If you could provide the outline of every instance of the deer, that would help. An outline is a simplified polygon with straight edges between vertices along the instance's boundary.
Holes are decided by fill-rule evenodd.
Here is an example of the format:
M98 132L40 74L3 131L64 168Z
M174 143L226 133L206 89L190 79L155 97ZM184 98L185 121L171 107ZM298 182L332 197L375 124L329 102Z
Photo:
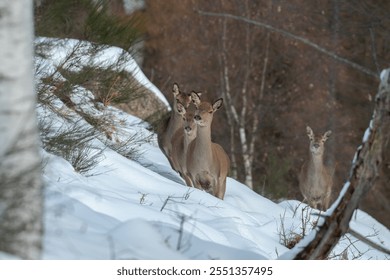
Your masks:
M187 174L196 188L204 190L209 193L222 200L223 200L226 190L226 180L230 167L230 159L222 147L211 140L211 125L214 113L223 106L223 99L219 98L212 104L206 101L201 101L198 93L192 91L191 96L192 100L196 108L194 118L194 120L197 126L196 137L189 145L187 153Z
M172 91L173 97L173 104L171 114L168 120L164 123L160 133L158 133L158 144L160 148L164 154L167 158L171 166L175 171L179 171L179 167L175 165L172 156L172 151L173 147L172 144L174 135L177 131L181 131L181 133L184 133L182 129L183 127L183 118L181 113L177 109L177 104L181 103L186 109L191 102L191 95L186 93L181 92L177 83L174 83Z
M307 201L310 207L322 210L328 209L330 201L333 182L333 178L334 168L330 168L329 166L325 166L323 159L325 148L324 144L332 133L331 131L327 131L321 136L315 136L312 129L307 125L306 129L308 137L310 141L309 150L309 158L302 166L299 177L299 187L305 201Z
M183 121L183 129L184 133L180 129L174 134L173 141L172 158L173 156L174 165L179 167L178 171L181 176L185 181L188 186L194 186L190 178L187 174L187 165L186 161L188 148L190 144L196 137L197 127L194 120L195 110L195 105L190 104L187 110L184 105L177 101L177 111L182 115Z

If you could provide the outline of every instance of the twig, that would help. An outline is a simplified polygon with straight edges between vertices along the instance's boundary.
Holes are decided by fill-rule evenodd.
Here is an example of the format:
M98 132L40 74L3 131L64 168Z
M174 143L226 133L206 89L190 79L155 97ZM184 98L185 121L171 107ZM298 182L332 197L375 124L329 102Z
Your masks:
M370 34L371 43L372 49L372 54L373 60L374 62L378 73L380 73L379 63L378 63L376 50L375 43L375 35L373 31L372 27L369 28Z
M171 197L172 196L168 196L166 200L164 202L160 210L160 212L162 212L167 204Z
M184 215L181 215L180 218L180 225L178 241L176 249L178 251L180 251L182 244L182 242L184 234L184 223L186 222L186 218L188 218Z
M390 255L390 250L370 240L366 237L362 235L354 230L350 228L349 227L348 233L349 233L356 238L364 243L377 250L386 254Z

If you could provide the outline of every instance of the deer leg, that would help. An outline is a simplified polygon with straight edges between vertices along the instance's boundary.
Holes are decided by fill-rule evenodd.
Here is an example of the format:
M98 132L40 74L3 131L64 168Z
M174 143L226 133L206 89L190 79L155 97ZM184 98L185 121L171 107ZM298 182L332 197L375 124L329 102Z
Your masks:
M219 180L220 181L216 182L216 187L214 191L214 195L222 200L224 199L224 197L226 189L226 178L219 178ZM222 180L222 184L221 182Z
M184 179L187 185L187 186L194 187L194 186L191 179L190 178L187 174L183 174L183 176L182 176Z
M324 202L323 204L324 210L327 210L329 208L330 200L331 196L330 198L330 194L329 194L324 198Z

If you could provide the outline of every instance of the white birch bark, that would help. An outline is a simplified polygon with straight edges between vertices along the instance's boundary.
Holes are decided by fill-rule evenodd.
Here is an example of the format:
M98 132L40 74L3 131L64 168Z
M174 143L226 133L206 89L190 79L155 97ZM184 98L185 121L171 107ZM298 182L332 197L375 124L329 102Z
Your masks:
M238 111L232 100L232 94L230 88L230 82L229 71L226 54L226 19L223 23L222 42L221 62L222 66L222 80L224 87L222 91L222 94L225 100L228 119L228 122L234 124L232 125L238 129L242 153L241 153L244 165L244 173L245 179L244 183L251 189L253 189L252 163L250 159L254 157L249 154L247 134L245 129L248 106L247 91L247 84L250 71L250 60L251 62L249 51L249 30L246 30L246 57L248 61L248 66L244 80L241 93L242 105L240 108L241 112L238 115ZM235 174L231 174L237 176L236 171L237 170L235 157L232 161L232 168ZM231 140L231 146L234 150L234 144ZM230 138L234 140L234 135Z
M23 259L35 259L40 258L41 250L42 226L42 210L43 204L42 197L41 162L38 149L39 141L35 111L36 101L33 78L33 2L29 0L8 1L0 0L0 125L0 250L17 256Z
M231 100L230 84L229 77L229 70L227 65L226 50L226 19L223 23L222 42L222 49L220 62L221 66L221 76L222 94L225 101L226 107L227 120L230 128L230 151L231 167L230 176L236 179L238 178L237 169L237 165L235 145L235 124L238 118L237 114Z

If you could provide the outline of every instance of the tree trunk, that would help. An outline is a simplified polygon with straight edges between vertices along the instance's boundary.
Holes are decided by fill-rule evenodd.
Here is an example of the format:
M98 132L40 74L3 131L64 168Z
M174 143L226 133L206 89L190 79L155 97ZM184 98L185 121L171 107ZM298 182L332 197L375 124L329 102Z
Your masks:
M339 198L335 203L334 211L327 217L315 236L308 245L299 250L293 259L326 259L331 251L340 239L349 229L349 223L354 211L358 206L360 201L373 185L378 177L380 167L383 162L382 158L386 143L390 138L390 68L382 72L382 77L379 92L376 97L376 102L372 120L369 127L365 133L362 146L358 148L353 164L351 174L349 180L345 185Z
M249 153L247 136L246 134L245 127L241 126L239 128L239 132L241 144L243 163L244 163L245 181L245 185L246 185L251 189L253 189L253 184L252 167L251 156Z
M41 160L39 154L39 141L35 111L36 105L33 76L33 2L28 0L21 1L0 1L0 8L0 130L0 250L17 256L24 259L35 259L40 258L41 252L42 226L42 212L43 204L41 170Z

